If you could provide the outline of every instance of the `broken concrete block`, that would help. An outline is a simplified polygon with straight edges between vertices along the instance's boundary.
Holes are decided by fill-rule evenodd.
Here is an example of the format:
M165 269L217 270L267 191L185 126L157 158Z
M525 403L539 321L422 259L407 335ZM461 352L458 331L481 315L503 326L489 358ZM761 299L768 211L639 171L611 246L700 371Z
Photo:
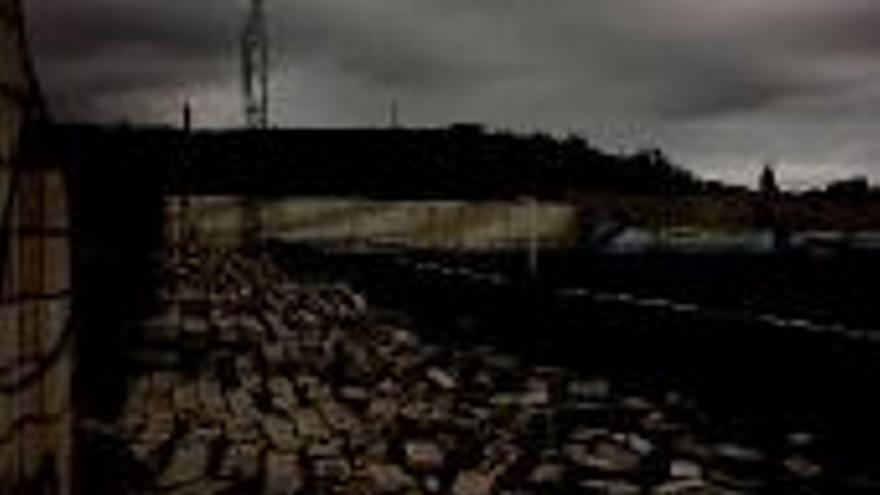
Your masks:
M341 399L353 403L362 403L367 401L370 396L369 392L366 388L355 386L344 386L339 389L338 394Z
M603 471L615 473L629 473L637 471L640 466L640 457L635 453L621 445L608 441L600 441L592 449L591 461L590 466Z
M653 488L651 495L714 495L717 493L727 493L711 488L708 484L701 480L697 479L679 479L665 482Z
M293 495L301 492L304 485L304 478L299 459L295 454L271 451L266 455L265 472L265 476L263 486L263 495Z
M426 375L430 381L441 389L450 391L455 389L457 385L455 378L447 372L436 367L432 367L427 370Z
M452 488L453 495L491 495L495 481L495 477L492 473L479 470L468 470L458 474L453 483Z
M397 465L389 464L369 464L366 469L366 473L370 481L372 487L376 493L389 494L399 493L414 488L416 484L415 480Z
M163 494L172 495L220 495L228 492L230 485L229 481L210 479L205 478L192 483L162 492Z
M263 417L263 429L273 447L278 450L284 452L295 452L301 447L302 443L301 439L297 435L293 423L289 420L273 414L268 414Z
M682 479L698 479L703 477L703 468L697 463L687 459L674 459L669 463L670 470L669 474L671 478Z
M191 414L197 412L200 408L198 389L195 382L188 381L179 384L174 388L172 398L175 414L179 416L187 414Z
M807 479L819 477L823 474L823 470L822 466L802 456L794 456L786 459L783 463L784 466L789 473L798 478Z
M715 446L714 453L717 457L726 461L748 463L756 463L764 461L766 459L763 453L755 449L733 443L724 443Z
M226 413L227 402L222 392L222 388L218 380L204 378L199 380L197 388L200 406L200 410L207 416L213 418L222 418Z
M316 407L326 424L335 431L345 433L360 429L360 421L348 407L332 399L318 401Z
M219 478L234 479L240 481L255 479L259 475L260 465L261 445L253 443L234 443L225 450L217 475Z
M579 483L581 488L589 491L586 493L594 493L606 495L640 495L643 493L640 487L634 484L625 481L615 480L584 480Z
M318 479L342 481L348 479L351 475L351 465L347 459L340 457L333 457L331 458L321 458L312 460L312 472Z
M147 421L144 427L135 437L129 445L129 449L136 458L142 461L148 461L153 454L161 447L172 440L175 429L175 419L171 410L159 410L147 417Z
M532 390L528 390L519 396L518 401L519 404L527 407L535 407L547 405L551 400L547 389L533 389Z
M428 441L414 440L405 442L404 447L404 451L407 465L411 470L424 472L440 470L443 466L445 461L445 455L440 446L435 443Z
M192 482L207 476L207 471L209 460L209 447L207 443L192 436L187 436L176 445L174 451L168 464L160 475L158 483L161 487L171 487Z
M564 449L566 456L576 465L611 474L631 473L638 470L640 463L640 459L638 455L615 443L603 440L597 442L591 449L582 444L569 444Z
M549 463L536 466L529 475L528 481L535 485L553 485L562 483L565 473L565 467L560 464L552 464Z
M422 484L426 492L431 494L435 494L440 493L442 487L440 479L438 477L431 475L425 477Z
M230 412L233 418L240 421L256 423L260 422L262 414L261 414L249 392L242 388L238 388L227 393L226 397Z
M640 435L633 433L625 434L624 442L629 449L641 456L646 456L655 451L655 445L648 439Z
M328 427L317 410L313 408L298 408L293 415L293 420L296 429L296 433L300 436L307 439L316 439L328 437L330 435L330 431Z
M394 419L398 413L399 405L396 400L385 398L374 398L369 404L367 412L367 417L374 421L380 422L381 423L388 422Z
M299 402L295 393L292 383L287 379L281 376L274 376L268 380L268 387L269 391L272 395L272 407L289 415L293 414L296 410Z
M262 347L262 354L265 361L270 370L278 370L283 364L287 362L285 352L285 345L279 341L271 341L273 342L264 341Z

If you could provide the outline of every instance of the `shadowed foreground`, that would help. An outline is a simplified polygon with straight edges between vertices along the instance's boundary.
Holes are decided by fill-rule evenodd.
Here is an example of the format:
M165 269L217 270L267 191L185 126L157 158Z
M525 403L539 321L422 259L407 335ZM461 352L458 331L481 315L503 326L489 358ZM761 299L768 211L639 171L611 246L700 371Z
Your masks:
M108 468L131 475L95 480L112 493L453 493L460 495L499 493L610 493L703 494L726 493L839 493L856 491L866 480L833 480L816 451L817 438L808 432L794 432L756 441L717 434L697 404L672 389L638 394L599 376L585 376L566 368L532 365L486 346L449 345L421 340L406 318L371 308L361 296L342 285L299 284L261 255L215 250L190 253L170 268L166 292L169 315L148 325L139 359L148 367L132 380L125 407L114 425L92 425L94 448L113 449ZM157 344L165 338L178 343L172 351Z

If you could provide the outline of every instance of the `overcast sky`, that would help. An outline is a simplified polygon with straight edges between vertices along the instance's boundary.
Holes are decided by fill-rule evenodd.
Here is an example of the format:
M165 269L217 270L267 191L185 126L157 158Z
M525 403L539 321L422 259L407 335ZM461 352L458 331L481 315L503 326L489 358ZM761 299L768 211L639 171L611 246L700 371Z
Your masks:
M267 0L272 43L272 121L277 126L386 125L390 100L398 99L402 122L413 127L463 121L522 131L576 132L608 150L659 146L678 162L701 175L751 183L764 162L776 163L783 182L792 186L864 173L880 183L880 0ZM66 120L177 122L182 100L193 100L197 126L238 126L241 121L238 39L247 8L246 0L29 0L32 42L43 84L56 116Z

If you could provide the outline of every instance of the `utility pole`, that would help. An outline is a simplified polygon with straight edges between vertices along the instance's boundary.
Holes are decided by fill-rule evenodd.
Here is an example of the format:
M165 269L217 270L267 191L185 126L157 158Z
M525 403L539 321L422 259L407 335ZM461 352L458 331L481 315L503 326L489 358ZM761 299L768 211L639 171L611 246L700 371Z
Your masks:
M192 108L190 103L187 99L183 104L182 115L182 121L183 129L188 135L191 131L192 127Z
M264 0L250 0L250 10L241 39L242 59L242 88L246 127L253 130L263 130L269 127L269 39L264 6ZM252 197L246 195L242 200L242 214L241 223L243 245L259 242L263 228L259 201Z
M529 209L529 272L532 277L537 277L538 273L538 255L539 251L537 227L537 206L536 199L532 197L527 197L526 201Z
M269 40L264 7L264 0L250 0L250 10L241 39L242 59L242 87L246 127L253 129L266 129L269 123Z
M392 129L396 129L400 127L399 116L399 112L398 103L396 99L392 99L390 106L390 126Z
M527 244L526 248L527 260L527 273L534 278L538 276L538 259L539 255L538 228L538 206L536 198L529 196L523 196L518 199L519 204L523 206L527 209L528 221Z

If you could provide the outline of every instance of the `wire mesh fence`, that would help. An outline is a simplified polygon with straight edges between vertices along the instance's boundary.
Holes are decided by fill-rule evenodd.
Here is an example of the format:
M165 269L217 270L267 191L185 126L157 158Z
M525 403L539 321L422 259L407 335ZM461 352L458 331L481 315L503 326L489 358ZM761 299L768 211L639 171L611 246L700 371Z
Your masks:
M69 229L64 177L60 169L29 163L21 145L41 113L38 94L29 64L24 39L21 2L16 0L5 0L0 3L0 48L4 62L0 66L0 217L0 493L69 493L71 479L72 419L70 385L72 366L72 328L70 324L71 294Z

